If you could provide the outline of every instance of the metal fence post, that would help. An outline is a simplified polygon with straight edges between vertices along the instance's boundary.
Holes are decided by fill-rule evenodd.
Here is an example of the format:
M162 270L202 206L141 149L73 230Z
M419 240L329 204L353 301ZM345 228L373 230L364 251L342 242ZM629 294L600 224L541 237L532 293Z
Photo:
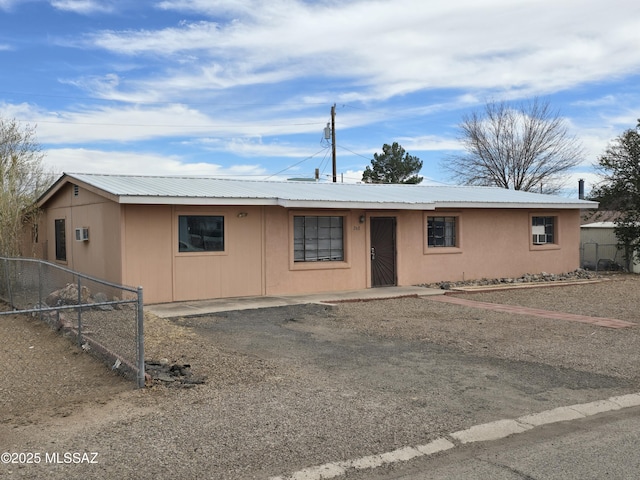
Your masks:
M13 298L13 294L11 286L11 281L9 271L9 260L5 258L4 260L5 266L5 276L7 284L7 291L9 299L9 303L12 309L16 309L14 303Z
M145 386L145 372L144 349L144 320L143 297L143 291L140 285L137 290L138 295L137 310L137 341L138 363L138 387L141 388Z
M39 320L42 321L43 317L43 309L42 311L43 306L42 301L43 303L43 280L42 267L42 263L38 262L38 300L39 316Z
M78 288L78 345L82 348L82 306L81 283L81 277L78 276L77 286Z

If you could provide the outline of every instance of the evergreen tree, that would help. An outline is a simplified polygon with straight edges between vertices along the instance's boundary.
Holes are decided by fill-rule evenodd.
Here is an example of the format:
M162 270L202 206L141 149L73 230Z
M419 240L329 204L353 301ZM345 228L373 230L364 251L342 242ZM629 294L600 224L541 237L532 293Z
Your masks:
M384 144L382 148L383 153L379 154L374 154L374 158L371 162L371 166L367 166L362 177L363 182L370 183L390 183L419 184L424 178L417 175L422 167L423 163L419 158L408 154L396 141L392 145Z

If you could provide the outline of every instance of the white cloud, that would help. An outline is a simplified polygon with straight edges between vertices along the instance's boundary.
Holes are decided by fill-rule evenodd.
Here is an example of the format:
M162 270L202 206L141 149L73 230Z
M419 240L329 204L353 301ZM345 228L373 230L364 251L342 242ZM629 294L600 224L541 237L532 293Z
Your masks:
M20 3L25 0L0 0L0 10L11 11L14 6L19 4Z
M214 135L218 140L246 137L254 138L258 135L271 136L281 134L320 132L324 126L323 119L313 118L289 118L285 120L269 118L251 120L228 116L223 119L213 118L193 108L182 105L151 105L116 107L95 107L91 109L72 111L50 112L25 104L14 105L8 104L0 104L0 114L26 123L37 124L39 141L52 144L76 144L99 141L112 141L125 142L158 138L170 138L197 137L210 138Z
M543 93L636 70L640 45L640 5L619 0L604 4L599 1L528 1L514 3L506 0L487 2L424 2L415 0L306 3L292 0L268 2L194 1L162 2L161 7L201 13L213 17L211 21L203 21L155 30L98 32L93 38L95 46L122 54L180 55L180 73L169 73L168 84L186 89L203 84L222 88L300 78L313 72L367 86L370 93L381 99L429 88L484 88ZM185 55L193 54L193 66L188 65ZM219 11L231 19L219 19Z
M194 163L189 163L176 156L159 155L151 153L131 152L122 151L114 152L91 149L83 149L64 148L46 150L44 163L47 168L52 170L59 174L64 172L71 173L103 173L120 174L125 173L135 175L202 175L246 178L248 176L262 176L266 174L265 169L258 165L236 165L226 168L216 164L202 162Z
M399 137L397 140L407 152L422 151L455 151L460 150L464 147L456 139L452 138L440 137L432 135L424 135L426 136L410 137Z
M85 15L96 13L112 13L115 7L104 0L51 0L51 6L59 10L72 12Z

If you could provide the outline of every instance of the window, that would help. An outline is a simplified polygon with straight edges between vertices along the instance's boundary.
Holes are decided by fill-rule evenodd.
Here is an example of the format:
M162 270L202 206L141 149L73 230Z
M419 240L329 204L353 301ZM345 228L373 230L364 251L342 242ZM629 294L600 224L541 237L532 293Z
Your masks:
M343 216L294 216L294 262L344 261L343 224Z
M179 252L215 252L224 251L224 216L179 216Z
M441 217L428 217L427 224L427 229L428 247L457 247L456 226L457 217L453 216Z
M55 248L56 260L61 261L67 261L66 252L66 238L65 223L65 219L55 219Z
M534 216L532 219L532 241L534 245L552 244L555 243L555 217L544 217Z

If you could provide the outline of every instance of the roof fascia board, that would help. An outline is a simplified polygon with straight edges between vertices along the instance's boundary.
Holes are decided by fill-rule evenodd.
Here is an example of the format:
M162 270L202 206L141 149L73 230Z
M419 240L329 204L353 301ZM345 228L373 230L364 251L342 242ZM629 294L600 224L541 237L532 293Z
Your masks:
M326 209L367 209L390 210L434 210L436 205L432 203L422 203L378 202L341 201L316 200L314 201L306 200L294 200L278 199L278 205L287 208L303 208Z
M499 208L512 209L586 209L597 208L598 204L597 202L574 203L538 203L534 202L528 203L506 202L436 202L436 208L480 208L495 209Z
M413 210L431 210L447 208L480 208L495 209L499 208L536 209L574 209L597 208L597 202L579 203L547 203L482 202L446 202L424 203L378 202L344 201L310 200L292 200L277 198L239 198L189 197L139 196L114 196L97 188L97 193L107 196L120 204L160 204L183 205L215 205L219 206L230 205L262 206L267 205L275 205L287 208L347 209Z
M61 186L66 185L67 175L63 175L50 186L39 198L37 202L38 207L41 207L63 187Z
M159 204L182 205L215 205L219 206L232 205L257 205L261 206L268 205L274 205L288 208L346 209L373 209L396 210L433 210L436 205L429 203L410 204L383 202L362 202L317 200L313 201L305 200L289 200L277 198L223 198L201 197L121 196L114 200L122 204L146 204L155 205Z
M155 196L127 196L118 196L117 202L123 204L177 205L214 205L218 206L233 205L257 206L270 205L278 205L277 199L267 198L235 198L195 197L177 197Z
M118 196L73 177L72 175L64 174L61 178L50 187L40 198L37 203L40 208L46 203L62 189L66 184L77 185L84 189L114 202L118 202Z

